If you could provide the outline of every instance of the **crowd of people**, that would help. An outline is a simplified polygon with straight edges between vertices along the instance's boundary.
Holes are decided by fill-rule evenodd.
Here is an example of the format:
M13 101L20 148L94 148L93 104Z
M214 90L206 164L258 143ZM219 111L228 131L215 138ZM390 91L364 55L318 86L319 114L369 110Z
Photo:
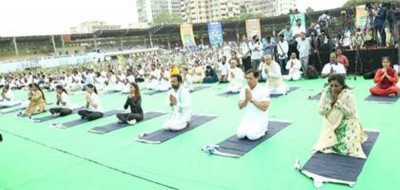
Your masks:
M56 91L57 106L50 109L50 113L56 117L62 117L74 113L73 111L80 108L78 104L71 102L68 92L82 92L86 94L85 99L86 105L76 113L88 121L102 118L104 113L100 94L118 92L128 94L123 109L131 108L129 113L121 113L116 115L119 121L130 124L134 124L143 120L142 98L140 88L157 91L168 91L168 104L172 107L170 117L164 122L163 127L168 130L178 131L187 127L192 115L191 92L195 83L228 83L225 92L239 93L238 108L247 110L237 130L237 137L256 140L265 135L268 130L268 110L271 94L286 94L290 88L284 80L300 80L306 71L304 63L293 51L290 55L290 59L286 60L287 53L283 47L278 53L278 61L267 51L263 51L261 44L257 44L257 37L253 37L253 43L246 42L242 44L241 49L231 49L225 48L183 53L170 52L164 61L160 59L161 55L142 55L127 61L127 65L122 65L116 61L111 61L96 69L87 66L82 70L75 68L69 72L65 71L58 73L28 72L21 75L8 74L0 78L2 89L0 100L0 107L6 107L19 106L25 110L17 115L30 117L34 114L45 112L47 105L44 89ZM331 152L364 158L365 154L360 147L366 138L365 134L358 120L352 93L345 83L346 73L346 58L340 51L330 53L330 62L324 65L320 77L328 79L328 84L322 92L319 111L325 118L323 131L313 151ZM372 95L379 96L398 96L400 92L398 81L398 71L391 67L390 59L385 56L382 60L382 68L376 72L373 86L370 90ZM28 93L26 100L15 100L12 91L17 89L26 89ZM298 44L301 56L303 49L301 41L305 39L305 35L300 32ZM186 60L186 64L175 64L182 59ZM285 43L285 35L281 34L279 39Z

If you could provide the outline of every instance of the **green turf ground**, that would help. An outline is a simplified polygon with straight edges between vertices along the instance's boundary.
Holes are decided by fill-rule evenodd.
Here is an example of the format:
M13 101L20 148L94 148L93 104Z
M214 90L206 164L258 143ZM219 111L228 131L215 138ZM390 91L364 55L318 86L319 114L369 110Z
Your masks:
M290 86L301 87L286 96L272 99L269 111L270 119L290 120L294 123L239 159L207 155L200 150L205 144L215 144L234 134L243 113L237 109L237 96L221 97L216 95L228 85L214 85L210 88L191 94L194 113L217 115L218 117L202 126L159 145L145 144L136 142L137 135L143 132L150 132L160 128L167 115L143 122L108 134L100 135L87 132L90 128L115 121L116 117L108 117L68 129L49 129L50 122L40 123L33 123L25 119L17 119L15 114L0 115L0 131L5 139L0 145L0 189L119 189L208 189L248 190L271 189L314 189L312 181L293 169L294 160L298 158L303 165L311 155L310 150L318 137L322 123L322 118L317 112L317 101L309 101L307 96L315 94L321 89L324 79L289 82ZM358 81L348 80L348 84L354 89L360 119L365 129L378 129L381 133L367 161L354 189L395 189L400 186L398 164L400 157L397 146L400 142L398 135L400 131L399 103L388 105L372 103L363 101L372 82L358 77ZM166 93L152 96L144 95L142 104L145 111L168 111ZM101 95L101 100L106 110L113 108L121 108L126 98L123 94ZM349 186L326 184L322 189L349 189ZM84 98L82 94L70 97L74 102L83 104ZM77 115L71 115L56 121L67 121L77 118ZM56 96L52 93L46 93L49 102L54 102ZM25 92L17 92L16 97L25 98Z

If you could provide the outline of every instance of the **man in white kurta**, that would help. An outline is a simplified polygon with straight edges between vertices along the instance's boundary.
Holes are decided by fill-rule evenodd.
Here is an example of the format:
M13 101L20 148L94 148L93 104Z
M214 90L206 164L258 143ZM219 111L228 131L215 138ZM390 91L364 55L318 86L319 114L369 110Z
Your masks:
M157 90L158 85L159 87L161 76L161 71L158 69L157 69L155 65L151 65L151 71L148 79L147 80L147 88L153 90Z
M285 94L289 91L289 87L288 86L284 81L281 73L281 69L279 64L277 62L273 61L271 56L269 55L265 55L263 59L265 60L265 63L262 72L263 77L266 78L267 82L266 84L270 94Z
M234 59L233 58L230 62L230 69L228 75L228 81L230 82L228 86L226 91L228 92L235 93L240 92L240 91L243 86L244 75L242 69L238 67L238 64L236 60Z
M0 107L6 108L7 107L11 107L17 105L21 103L21 101L16 101L14 100L14 96L11 90L9 85L5 85L3 88L1 93L0 94Z
M288 75L284 75L283 78L286 80L299 80L301 77L301 72L300 70L302 66L300 61L297 57L296 53L292 53L291 55L291 59L286 63L286 70L288 70Z
M171 75L171 83L172 89L168 93L168 99L169 105L171 109L170 117L163 123L163 128L168 130L177 131L181 130L187 127L192 115L191 106L190 94L187 89L182 86L183 80L180 75Z
M328 77L333 74L341 74L345 76L346 76L346 70L342 63L337 62L337 56L334 52L330 54L330 62L324 65L323 69L321 73L321 77L324 78Z
M269 120L268 115L268 111L269 103L270 99L268 90L263 86L258 83L259 74L257 70L251 69L246 72L247 86L243 88L240 93L239 101L238 105L240 109L244 109L245 113L239 126L237 130L237 137L240 138L246 138L246 137L250 140L256 140L264 136L268 129Z

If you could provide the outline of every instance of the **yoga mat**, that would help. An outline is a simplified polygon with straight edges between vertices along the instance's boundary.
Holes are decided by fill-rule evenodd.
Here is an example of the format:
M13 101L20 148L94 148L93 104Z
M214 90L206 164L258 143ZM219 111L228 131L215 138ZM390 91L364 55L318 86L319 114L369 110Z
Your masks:
M238 158L244 155L259 145L279 132L283 129L287 127L291 124L290 122L282 121L270 121L266 135L257 140L253 141L246 138L240 139L236 136L236 134L232 136L217 144L217 148L213 153L217 155Z
M210 121L216 118L216 116L195 115L193 115L189 123L189 126L179 131L174 131L163 129L158 130L149 134L146 134L138 138L137 141L145 143L155 144L159 144L169 140L179 135L198 127L205 123Z
M388 104L392 104L396 103L396 102L400 97L399 93L398 95L394 97L382 96L377 96L369 95L366 99L365 97L365 101L367 101L377 103Z
M227 97L235 95L237 95L241 92L224 92L217 95L225 97Z
M0 114L7 114L16 112L22 110L26 109L26 107L23 108L19 107L12 107L12 109L8 109L10 108L0 110ZM51 105L54 103L48 103L45 105Z
M36 122L44 122L59 118L61 117L58 116L49 115L44 117L38 118L34 118L33 121ZM71 114L77 113L79 110L84 108L85 107L81 107L73 109Z
M168 92L168 90L164 91L154 90L155 91L146 92L143 94L150 95L154 95L166 92Z
M311 96L308 98L311 100L318 100L316 101L320 100L322 93L321 92L313 96Z
M288 94L300 88L298 87L290 87L288 92L286 94ZM276 98L281 96L285 94L271 94L270 93L270 98Z
M130 125L126 123L117 122L113 123L98 127L95 127L89 130L89 132L99 134L104 134L118 130L129 126ZM155 112L148 112L144 114L144 117L142 121L139 122L141 122L155 118L166 114L167 113Z
M200 91L204 89L210 88L212 86L196 86L196 88L195 86L191 92L192 93L198 91Z
M83 119L78 119L64 123L61 124L61 128L65 129L68 128L69 128L85 123L90 121ZM102 118L114 115L122 111L118 110L111 110L103 113L103 117ZM101 119L100 117L99 119Z
M302 173L308 177L314 179L314 184L316 183L323 184L323 182L328 182L344 184L351 186L354 186L356 182L358 177L362 170L364 165L367 160L365 159L342 155L334 154L328 154L317 152L310 158L301 170ZM366 131L368 137L367 142L363 143L362 147L368 159L368 157L372 148L377 139L379 132L377 131Z

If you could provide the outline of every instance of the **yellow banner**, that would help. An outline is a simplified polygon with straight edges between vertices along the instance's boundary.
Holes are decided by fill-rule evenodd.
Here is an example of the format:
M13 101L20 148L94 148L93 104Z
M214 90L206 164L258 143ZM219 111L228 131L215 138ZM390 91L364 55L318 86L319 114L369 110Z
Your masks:
M190 46L196 46L196 44L194 38L193 29L192 24L181 24L180 27L181 38L183 46L187 47Z
M259 38L260 40L261 36L261 31L260 20L258 19L250 19L246 20L246 29L247 37L250 41L251 40L253 36L257 35Z

